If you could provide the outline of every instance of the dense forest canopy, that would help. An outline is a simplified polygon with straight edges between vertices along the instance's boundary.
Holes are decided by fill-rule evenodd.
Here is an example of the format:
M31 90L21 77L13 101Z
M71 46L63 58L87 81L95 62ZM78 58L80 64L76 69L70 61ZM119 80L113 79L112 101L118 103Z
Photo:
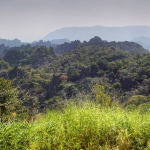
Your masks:
M107 88L109 93L114 94L118 97L121 103L129 100L131 96L141 95L149 97L150 83L150 54L141 46L133 42L111 42L103 41L100 37L95 37L87 42L74 41L69 43L66 43L59 45L54 49L53 47L37 46L33 47L29 45L23 46L16 48L11 48L11 50L7 51L3 58L0 62L0 77L7 79L13 80L15 86L20 86L20 91L19 98L22 99L23 103L26 107L32 106L27 102L32 100L32 103L37 103L36 106L41 109L52 106L52 104L57 106L60 102L58 99L61 99L61 106L64 100L69 98L74 97L80 93L85 93L89 94L94 84L99 84L103 85ZM26 95L28 100L25 100Z

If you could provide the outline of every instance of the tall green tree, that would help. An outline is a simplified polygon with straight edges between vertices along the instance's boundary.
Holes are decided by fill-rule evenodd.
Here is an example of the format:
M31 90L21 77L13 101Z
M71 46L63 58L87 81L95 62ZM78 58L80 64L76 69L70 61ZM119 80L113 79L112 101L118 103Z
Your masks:
M10 108L10 106L13 102L13 101L17 100L17 94L18 92L16 88L13 88L13 84L12 86L13 82L12 81L4 79L5 78L0 78L0 105L1 117L1 121L2 123L3 119L5 113L8 108ZM13 105L12 106L13 108Z

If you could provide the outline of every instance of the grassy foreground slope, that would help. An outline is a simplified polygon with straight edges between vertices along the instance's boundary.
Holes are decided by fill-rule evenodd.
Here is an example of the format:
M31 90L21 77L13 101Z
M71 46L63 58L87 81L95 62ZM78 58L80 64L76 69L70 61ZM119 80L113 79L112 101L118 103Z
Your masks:
M19 150L53 150L73 150L86 149L90 150L101 149L106 149L125 150L132 149L136 150L141 149L150 150L150 110L142 111L137 109L129 110L115 106L116 107L103 107L100 105L96 105L93 103L86 103L79 106L74 105L70 105L62 110L56 111L50 111L45 115L41 115L39 114L35 120L29 123L25 121L18 122L16 121L9 123L0 123L0 149L8 150L12 149Z

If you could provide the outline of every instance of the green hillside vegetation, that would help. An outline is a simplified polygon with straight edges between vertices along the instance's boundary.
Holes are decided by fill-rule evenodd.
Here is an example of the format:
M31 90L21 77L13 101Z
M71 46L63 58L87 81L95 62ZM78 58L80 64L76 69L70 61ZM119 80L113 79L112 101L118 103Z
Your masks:
M89 93L94 84L99 84L103 85L107 88L108 92L118 97L121 103L127 101L132 96L138 95L149 96L150 86L150 54L139 45L132 42L110 42L102 41L100 38L96 37L87 42L82 42L73 41L76 43L80 43L76 49L65 53L62 50L63 55L57 54L53 48L41 47L38 46L36 47L27 46L18 48L13 48L6 53L3 60L0 61L0 68L1 66L0 76L14 81L15 86L20 86L20 92L19 96L25 104L23 105L29 105L26 102L25 97L28 97L28 101L32 101L32 99L36 99L36 106L42 109L53 105L57 106L60 98L62 103L67 99L74 97L80 93ZM68 42L68 47L72 48L72 42L69 44Z
M103 107L100 105L96 105L93 103L87 103L80 105L70 105L66 108L62 110L48 111L45 115L38 114L29 124L26 120L20 121L16 121L15 116L11 122L12 123L0 123L0 149L14 149L18 150L23 149L35 149L39 150L50 149L60 149L64 150L68 149L93 149L91 150L100 149L138 149L143 149L148 150L150 147L150 124L149 120L150 116L150 110L144 111L141 113L140 109L132 110L125 110L119 107Z
M98 36L87 42L76 41L59 45L55 49L51 47L39 46L32 47L29 45L9 49L0 61L0 110L1 114L0 143L0 149L150 149L150 143L149 138L150 132L149 124L150 112L150 54L138 44L131 42L112 42L102 41Z
M3 44L6 46L11 47L21 46L23 43L24 45L24 43L17 39L11 40L4 39L0 39L0 45Z
M4 44L0 44L0 60L2 56L3 57L9 49L9 47L6 47Z
M57 47L55 49L56 53L61 54L62 54L68 51L74 50L81 46L81 47L90 46L98 46L100 47L111 46L114 50L115 48L120 49L124 51L132 53L136 53L140 54L147 53L147 51L140 45L136 43L132 42L124 41L126 42L114 42L116 41L110 42L104 41L100 38L96 36L95 37L91 39L87 42L88 41L85 41L82 43L78 40L73 41L69 43L65 42L64 44L57 45Z
M39 47L38 46L33 48L32 49L29 45L29 49L28 47L24 49L18 49L20 50L13 48L13 49L8 51L4 57L4 60L13 66L20 66L29 65L36 67L39 65L41 65L45 63L47 62L45 61L50 61L53 56L54 58L55 54L53 48Z

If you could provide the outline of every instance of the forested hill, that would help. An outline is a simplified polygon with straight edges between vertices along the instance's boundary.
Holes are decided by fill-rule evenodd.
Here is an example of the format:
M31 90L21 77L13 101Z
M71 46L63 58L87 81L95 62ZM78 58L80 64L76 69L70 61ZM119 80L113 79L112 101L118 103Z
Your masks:
M150 54L138 44L131 42L112 42L102 41L100 38L96 37L87 42L74 41L70 43L66 43L57 47L56 51L51 46L50 48L37 46L35 47L24 47L17 49L13 48L12 50L8 51L4 57L0 62L0 76L14 81L14 85L20 87L19 97L23 100L23 105L27 107L32 109L33 106L41 110L44 108L48 107L52 108L57 106L64 105L66 99L70 100L69 99L77 96L83 93L89 95L92 91L94 84L98 84L102 85L106 88L107 92L113 96L117 97L121 103L129 100L132 96L141 95L148 97L150 90ZM58 47L60 48L58 52ZM61 55L56 53L61 53ZM65 49L65 45L67 45Z
M56 39L49 41L42 41L44 40L37 41L30 43L21 42L20 40L16 39L12 40L0 39L0 58L4 56L5 55L7 51L14 49L21 50L21 49L25 49L31 47L41 46L50 47L56 47L58 45L62 44L66 42L71 42L67 39Z
M56 55L56 54L63 54L69 51L73 51L79 48L82 48L92 46L96 46L104 49L104 52L108 47L115 51L118 50L119 50L130 53L136 54L140 54L149 53L141 46L133 42L127 42L129 41L121 42L110 42L104 41L100 38L99 37L95 37L93 38L87 42L86 41L82 42L78 41L73 41L69 43L65 42L66 43L56 46L55 45L55 49L51 48L53 47L47 48L47 46L38 46L28 45L17 47L12 48L5 54L4 59L7 62L12 66L19 66L30 65L35 67L40 66L46 64L46 66L51 59L51 57ZM59 55L57 55L57 57L55 58L59 58Z
M65 53L65 52L77 49L80 45L82 47L89 46L97 46L101 47L110 46L115 49L115 48L118 49L128 52L133 53L137 53L141 54L146 53L148 52L140 45L136 43L132 42L124 41L126 42L110 42L104 41L100 38L96 36L95 37L91 39L87 42L86 41L82 42L78 41L80 40L73 41L69 43L65 42L64 44L58 45L55 49L56 53L61 54Z
M0 45L3 44L6 46L11 47L17 47L23 45L21 44L25 44L24 43L17 39L11 40L4 39L0 39Z
M11 48L4 46L6 45L2 44L0 46L0 58L6 54L6 52Z

